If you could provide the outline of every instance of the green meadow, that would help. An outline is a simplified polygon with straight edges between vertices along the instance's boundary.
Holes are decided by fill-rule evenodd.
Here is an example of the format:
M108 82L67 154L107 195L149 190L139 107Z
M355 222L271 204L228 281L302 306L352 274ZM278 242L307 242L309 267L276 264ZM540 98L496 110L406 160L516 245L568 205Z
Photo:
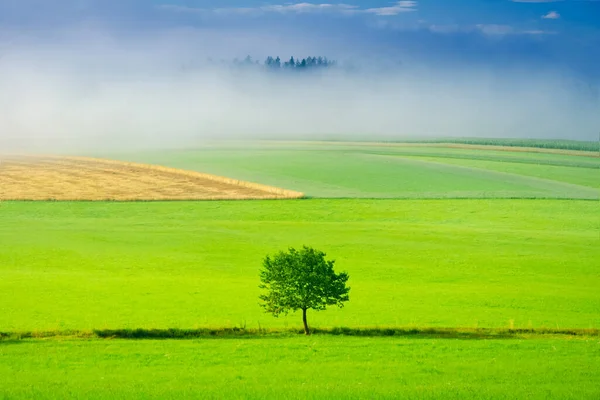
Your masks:
M102 156L202 171L306 192L308 199L276 201L137 202L0 202L0 333L0 398L515 398L594 399L600 397L600 342L596 331L600 326L600 157L427 147L307 143L270 145L231 145L191 150L110 154ZM350 300L344 308L308 313L309 323L313 328L385 329L524 329L535 333L493 337L471 335L440 337L423 334L375 337L318 334L308 337L291 333L303 325L298 313L273 319L258 306L258 271L266 253L305 244L324 250L340 270L349 272ZM261 329L268 333L177 340L105 339L71 333L126 329L171 329ZM589 330L589 334L555 334L569 329Z

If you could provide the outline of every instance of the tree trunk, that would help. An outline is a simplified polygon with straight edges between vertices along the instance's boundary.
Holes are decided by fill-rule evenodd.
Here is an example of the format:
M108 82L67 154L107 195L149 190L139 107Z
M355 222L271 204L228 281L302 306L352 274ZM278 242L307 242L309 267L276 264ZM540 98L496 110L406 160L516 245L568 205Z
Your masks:
M307 321L307 317L306 315L307 309L303 309L303 319L304 329L305 335L310 335L309 327L308 326Z

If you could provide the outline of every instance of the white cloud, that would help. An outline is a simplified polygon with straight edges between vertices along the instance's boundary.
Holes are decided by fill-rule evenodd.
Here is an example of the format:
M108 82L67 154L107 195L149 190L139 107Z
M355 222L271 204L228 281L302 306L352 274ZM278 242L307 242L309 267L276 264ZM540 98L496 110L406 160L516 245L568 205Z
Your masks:
M538 29L526 29L504 24L481 24L471 25L449 24L436 24L423 20L419 20L415 23L412 23L399 20L379 19L369 23L370 28L383 29L395 31L427 31L437 34L482 34L491 37L500 37L510 35L546 35L555 34L558 32Z
M333 4L325 3L321 4L305 3L295 3L297 4L281 5L273 5L260 7L259 9L266 12L293 13L304 13L328 11L340 11L342 12L355 10L359 7L357 6L345 4Z
M556 32L542 30L530 29L519 29L511 25L497 24L480 24L468 26L463 26L455 24L441 25L431 24L433 25L422 25L420 26L434 33L447 34L457 33L461 32L466 33L478 32L488 36L524 35L540 35L553 34Z
M541 35L554 34L557 32L541 30L533 29L528 30L526 29L519 29L515 27L509 25L487 24L479 24L474 27L485 35L493 36L516 35Z
M560 14L558 12L554 11L551 11L549 12L543 16L541 17L544 19L558 19L560 18Z
M237 8L216 8L212 10L208 10L198 9L202 12L207 13L212 11L216 14L224 15L231 14L244 15L261 14L260 9L256 8L244 7Z
M525 30L520 32L523 34L536 35L550 35L555 34L557 33L553 31L537 30Z
M173 5L169 4L166 4L162 5L158 5L157 8L163 10L180 13L203 13L206 11L205 9L189 7L185 6Z
M504 35L511 34L515 32L515 28L509 25L493 24L479 24L475 27L486 35Z
M427 29L432 32L437 33L445 33L447 34L452 33L459 32L462 30L460 25L454 24L449 24L443 25L434 24L427 26Z
M393 6L388 7L372 8L364 10L362 12L383 16L391 16L399 14L399 13L416 11L417 3L416 1L399 1Z
M172 12L187 13L214 13L223 15L230 14L240 14L245 15L271 13L290 14L296 14L317 13L330 12L346 14L371 14L381 16L391 16L406 12L416 11L417 1L405 1L398 1L393 5L386 7L371 8L363 9L358 6L342 3L306 3L308 2L278 5L268 5L257 7L234 7L209 9L172 5L167 4L158 6L158 8Z

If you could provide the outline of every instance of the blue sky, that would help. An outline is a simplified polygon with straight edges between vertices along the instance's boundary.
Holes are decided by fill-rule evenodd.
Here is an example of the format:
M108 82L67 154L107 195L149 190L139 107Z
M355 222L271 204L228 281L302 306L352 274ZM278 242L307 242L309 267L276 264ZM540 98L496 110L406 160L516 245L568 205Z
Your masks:
M400 24L421 21L431 25L500 25L523 29L567 32L571 29L590 28L594 30L600 29L600 0L456 0L376 1L352 0L333 1L325 0L313 2L308 1L206 0L0 0L1 19L3 23L19 24L34 21L40 23L62 23L80 18L114 19L136 23L149 20L175 23L190 24L189 15L212 12L222 20L231 17L243 15L250 16L277 14L281 17L301 14L307 21L319 14L353 14L364 18L384 17ZM177 14L179 18L172 18Z
M0 0L0 28L18 30L23 34L47 31L85 23L94 23L124 34L139 34L153 30L183 28L213 29L240 34L258 31L278 36L298 37L304 35L315 43L333 38L346 49L376 51L438 62L442 60L503 66L508 65L539 65L548 68L562 68L587 76L598 76L600 57L600 0L483 0L479 1L465 0L377 1L351 0L310 2L214 0ZM307 51L311 46L303 46Z
M465 28L478 25L510 27L517 31L540 31L569 33L583 29L600 30L600 0L445 0L385 1L343 0L339 2L324 0L314 2L302 1L209 0L0 0L0 18L3 24L28 25L32 22L46 24L71 22L78 19L91 18L120 21L134 25L146 22L177 24L201 24L199 16L213 13L212 17L221 21L241 16L268 19L269 14L281 17L302 16L305 22L325 14L331 17L344 14L365 20L382 18L399 25L409 25L421 21L423 25L446 27L454 26Z

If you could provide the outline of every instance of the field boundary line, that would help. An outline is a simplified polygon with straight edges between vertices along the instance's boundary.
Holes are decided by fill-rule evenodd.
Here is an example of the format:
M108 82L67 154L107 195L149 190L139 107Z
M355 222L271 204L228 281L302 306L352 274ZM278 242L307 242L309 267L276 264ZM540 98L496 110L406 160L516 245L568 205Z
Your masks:
M471 340L494 339L534 339L544 337L563 337L568 338L579 337L584 338L600 336L600 329L594 328L496 328L408 327L361 327L357 328L343 327L324 328L312 327L312 335L350 336L355 337L397 337L455 339ZM300 328L276 329L250 329L243 327L217 327L209 328L184 329L180 328L162 329L148 329L144 328L132 329L72 330L42 331L0 332L0 343L9 341L22 340L61 339L67 338L74 339L120 339L133 340L186 339L255 337L282 337L300 335L304 335L304 330Z
M594 151L561 149L534 147L514 146L490 145L471 144L449 143L401 142L382 142L332 141L264 141L268 143L307 144L318 144L346 146L368 146L391 147L417 147L450 148L482 150L491 150L511 152L524 152L541 153L590 157L600 158L600 152Z
M481 150L492 150L512 152L527 152L566 155L592 157L600 158L600 153L595 151L577 150L558 149L530 147L514 146L488 145L462 144L443 143L439 147ZM434 143L423 143L421 147L436 147Z

